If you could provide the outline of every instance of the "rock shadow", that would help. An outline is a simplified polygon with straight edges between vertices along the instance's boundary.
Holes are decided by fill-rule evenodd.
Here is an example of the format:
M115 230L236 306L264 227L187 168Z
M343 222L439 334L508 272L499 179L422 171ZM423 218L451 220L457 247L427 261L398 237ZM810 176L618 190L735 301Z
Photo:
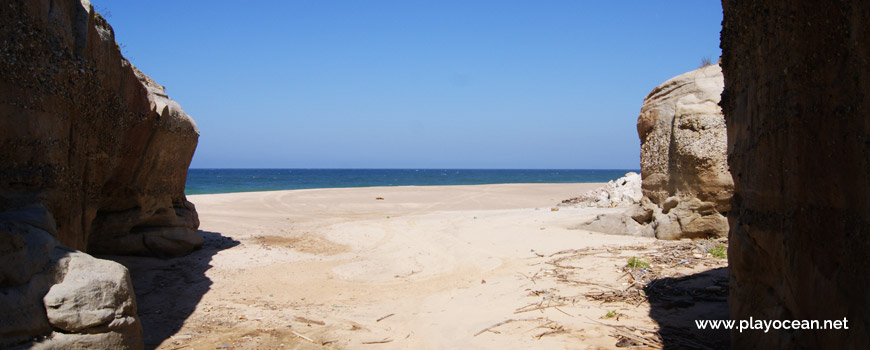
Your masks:
M199 230L205 241L203 247L185 256L167 259L151 257L127 256L98 256L101 258L116 261L129 269L135 292L139 315L143 328L143 336L146 349L154 349L179 331L185 321L193 312L205 293L210 290L212 282L204 273L211 268L212 257L220 251L237 246L241 243L219 233Z
M728 269L723 267L681 277L672 277L656 279L647 284L644 290L649 299L651 309L649 314L659 325L659 334L662 339L663 349L728 349L730 345L730 331L721 328L717 330L699 330L695 320L725 320L729 319L728 298Z

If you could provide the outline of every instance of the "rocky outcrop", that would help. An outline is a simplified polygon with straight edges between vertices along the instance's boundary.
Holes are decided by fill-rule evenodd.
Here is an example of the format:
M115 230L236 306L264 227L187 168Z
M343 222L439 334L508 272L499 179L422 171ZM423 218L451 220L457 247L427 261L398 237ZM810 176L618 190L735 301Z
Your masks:
M173 255L184 253L202 244L202 238L197 232L198 220L193 205L187 202L183 193L187 170L198 139L197 127L175 102L168 98L162 88L132 66L121 55L110 26L87 1L59 0L26 1L18 0L3 5L1 34L3 39L0 55L0 109L0 133L0 196L3 208L18 208L34 203L43 203L57 222L57 239L71 248L93 252L118 254Z
M187 253L202 244L196 211L183 194L187 170L199 136L194 122L165 94L164 89L140 72L121 56L112 29L87 0L10 0L0 5L0 157L0 266L0 347L29 346L40 348L141 348L141 331L126 269L112 262L98 260L76 250L100 253L170 256Z
M645 98L637 124L641 145L642 193L649 200L634 210L632 217L642 224L651 225L657 238L664 239L723 237L728 233L728 222L723 213L729 212L733 186L726 159L726 135L723 115L718 105L723 87L723 78L719 65L710 65L675 77L658 86Z
M661 207L671 197L684 198L696 198L703 202L711 202L718 212L728 212L733 189L733 184L726 160L726 135L724 118L718 105L724 85L721 68L717 65L710 65L672 78L654 89L644 100L637 123L637 129L641 144L642 194Z
M732 348L769 348L870 349L870 293L866 292L870 277L870 133L870 1L797 2L782 0L737 1L727 0L723 2L724 15L721 46L725 85L722 101L728 132L728 159L735 184L729 252L730 295L729 306L732 319L795 320L847 320L848 330L771 329L767 331L732 331Z
M641 192L625 212L602 214L576 228L608 233L656 237L662 239L724 237L729 231L728 221L724 215L729 211L733 185L726 161L726 136L724 118L718 105L723 87L723 77L719 65L711 65L674 77L656 88L644 99L637 125L638 132L641 142ZM589 193L579 202L598 203L596 193ZM606 199L599 202L607 203Z

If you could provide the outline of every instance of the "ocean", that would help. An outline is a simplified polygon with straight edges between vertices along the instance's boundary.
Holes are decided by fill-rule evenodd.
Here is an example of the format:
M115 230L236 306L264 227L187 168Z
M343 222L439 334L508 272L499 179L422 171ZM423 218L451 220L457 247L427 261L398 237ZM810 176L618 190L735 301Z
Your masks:
M548 170L538 169L189 169L185 191L186 195L260 191L287 190L299 189L392 186L461 185L518 183L578 183L605 182L619 178L632 171L639 172L633 169L626 170L552 169Z

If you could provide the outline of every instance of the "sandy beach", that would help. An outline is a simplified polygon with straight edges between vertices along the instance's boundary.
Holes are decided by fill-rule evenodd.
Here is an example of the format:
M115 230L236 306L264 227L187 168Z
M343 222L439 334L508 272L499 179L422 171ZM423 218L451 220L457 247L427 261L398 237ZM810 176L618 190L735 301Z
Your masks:
M617 209L556 207L561 200L597 187L602 184L507 184L495 185L349 188L240 193L189 196L198 209L206 245L189 256L172 259L136 257L110 257L131 269L147 348L170 349L470 349L539 349L615 348L612 324L654 330L659 328L648 303L610 302L591 299L583 295L624 289L634 282L622 269L629 257L644 255L666 244L647 238L599 234L571 228L584 220ZM695 262L672 273L690 274L717 268L724 271L706 282L724 277L725 260L696 256ZM697 309L697 313L725 312L721 305Z

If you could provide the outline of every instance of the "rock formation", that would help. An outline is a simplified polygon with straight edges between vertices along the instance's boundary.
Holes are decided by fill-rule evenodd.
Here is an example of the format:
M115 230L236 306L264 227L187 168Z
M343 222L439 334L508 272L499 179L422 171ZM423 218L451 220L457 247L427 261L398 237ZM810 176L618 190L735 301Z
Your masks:
M0 70L0 89L3 126L0 130L0 175L0 194L8 207L20 207L29 203L44 203L57 223L57 239L71 248L103 253L172 255L189 251L203 242L196 230L198 219L192 205L186 201L183 192L187 169L197 142L198 132L192 120L164 93L163 89L133 67L121 55L111 28L105 20L94 12L88 1L12 1L4 6L1 34L4 40Z
M728 233L728 221L722 214L729 211L733 185L726 161L726 134L723 116L718 105L723 87L723 78L719 65L710 65L675 77L658 86L645 98L637 124L638 134L641 141L641 166L643 194L649 201L634 210L632 217L642 224L651 224L657 238L664 239L723 237Z
M43 348L142 348L141 332L129 278L121 265L93 258L76 250L100 253L171 256L186 253L202 244L196 211L183 194L186 172L199 136L194 123L161 88L122 57L111 27L86 0L12 0L0 4L0 160L0 266L0 349L16 346Z
M642 194L661 207L670 197L687 198L696 198L702 202L711 202L718 212L728 212L733 189L733 184L726 160L726 136L724 118L718 105L724 84L721 69L718 65L710 65L672 78L654 89L644 100L637 123L637 129L641 144Z
M725 88L722 101L728 132L728 159L735 184L729 252L730 296L729 305L732 319L795 320L847 320L848 330L808 330L732 331L732 348L791 348L870 349L870 294L866 289L870 282L870 145L870 1L795 2L783 0L725 1L721 41Z
M587 208L621 208L621 212L600 214L593 219L571 228L620 235L645 236L653 236L655 231L641 224L632 217L633 208L639 206L642 200L648 203L643 197L641 190L641 175L630 171L624 177L610 181L602 187L589 191L580 196L562 201L559 206L571 206Z
M719 65L711 65L674 77L656 88L644 99L637 125L638 132L641 142L641 170L643 198L634 203L639 203L623 213L602 215L578 228L608 233L650 236L664 239L723 237L728 233L728 221L723 214L729 211L733 185L726 161L726 136L724 119L718 104L723 87L723 78Z

